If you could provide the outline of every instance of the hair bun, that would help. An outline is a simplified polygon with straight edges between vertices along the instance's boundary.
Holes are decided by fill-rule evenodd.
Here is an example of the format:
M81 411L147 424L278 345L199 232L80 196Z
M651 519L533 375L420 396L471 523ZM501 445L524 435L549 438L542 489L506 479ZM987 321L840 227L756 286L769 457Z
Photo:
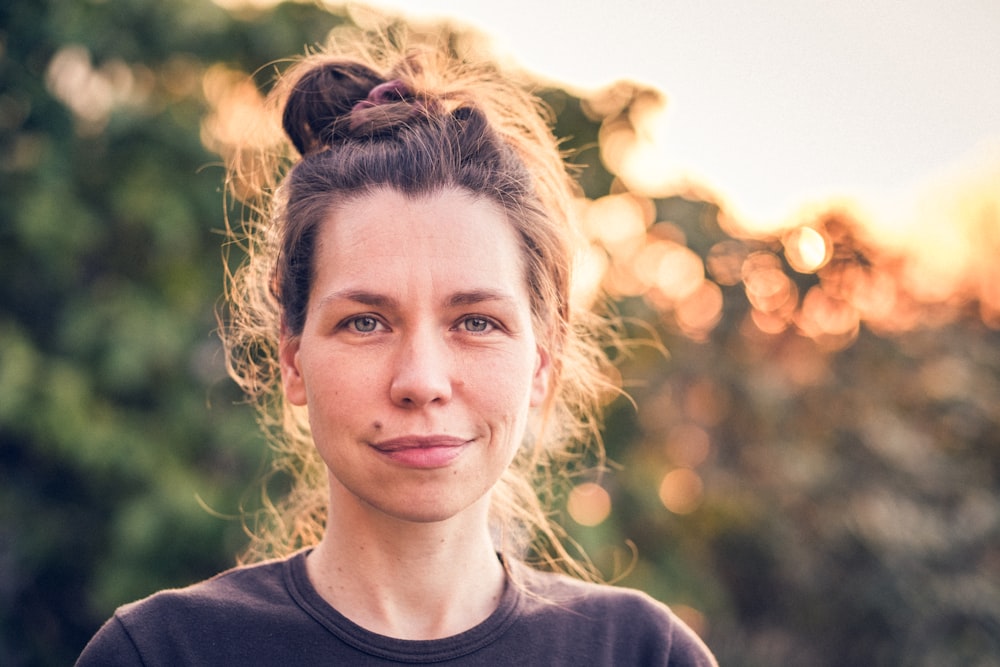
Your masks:
M367 66L351 61L330 61L318 65L308 70L293 84L286 101L282 120L283 128L298 152L303 156L321 149L334 141L352 135L350 115L357 104L365 100L385 82L379 74ZM386 88L380 94L391 95L391 90Z

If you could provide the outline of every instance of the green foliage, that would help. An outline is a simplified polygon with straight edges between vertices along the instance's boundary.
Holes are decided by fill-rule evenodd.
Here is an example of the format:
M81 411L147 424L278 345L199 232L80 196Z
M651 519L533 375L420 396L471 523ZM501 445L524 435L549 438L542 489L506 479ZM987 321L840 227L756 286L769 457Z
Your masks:
M215 62L250 72L304 50L346 19L308 4L287 3L266 11L232 15L210 2L186 0L14 0L0 8L0 602L0 665L68 664L114 607L166 586L184 585L230 566L244 542L240 511L253 508L265 448L250 411L224 374L213 314L222 286L222 170L200 141L199 124L207 111L200 75ZM997 664L1000 660L1000 564L996 547L1000 533L1000 370L998 333L963 315L942 326L886 337L863 328L853 345L835 352L791 331L769 336L747 325L751 307L740 284L720 284L725 302L718 323L702 338L685 335L668 308L642 297L619 297L620 312L652 326L670 352L639 346L621 365L638 410L624 400L610 406L606 441L616 467L599 480L612 496L612 516L592 529L567 521L575 537L610 575L633 563L622 583L641 587L679 608L704 634L724 665ZM772 239L731 239L714 203L677 195L655 201L650 239L678 238L703 260L720 241L779 251ZM590 198L623 190L601 161L597 143L604 118L566 91L545 90ZM690 512L670 512L660 497L666 474L681 469L695 471L705 488ZM797 273L781 265L803 293L818 277ZM59 84L52 73L58 63L77 72Z
M3 153L0 192L0 487L0 592L0 664L69 664L98 625L118 605L163 587L185 584L229 566L244 541L239 511L254 497L253 483L265 459L250 409L225 378L220 344L214 334L214 306L221 292L222 170L201 144L197 127L206 110L197 71L218 60L247 68L295 53L321 37L341 19L303 5L284 6L265 21L234 18L210 2L84 1L7 2L0 31L0 149ZM76 72L78 107L59 97L51 73L61 55ZM110 81L122 91L101 90L102 81Z

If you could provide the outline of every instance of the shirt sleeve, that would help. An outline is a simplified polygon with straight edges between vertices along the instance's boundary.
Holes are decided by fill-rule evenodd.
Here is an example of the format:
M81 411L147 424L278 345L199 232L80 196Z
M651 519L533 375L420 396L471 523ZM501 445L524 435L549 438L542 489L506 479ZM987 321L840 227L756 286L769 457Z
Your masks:
M76 667L95 667L102 666L111 667L142 666L143 662L137 648L120 620L115 616L108 620L86 646L76 662Z

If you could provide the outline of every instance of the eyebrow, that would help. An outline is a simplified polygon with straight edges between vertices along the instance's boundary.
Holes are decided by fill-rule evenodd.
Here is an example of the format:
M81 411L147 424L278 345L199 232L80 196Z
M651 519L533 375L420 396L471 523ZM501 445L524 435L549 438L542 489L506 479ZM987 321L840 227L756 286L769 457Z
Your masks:
M336 301L344 300L351 301L374 307L383 308L394 306L396 304L396 300L384 295L363 290L345 289L347 290L338 290L323 297L320 302L321 307Z
M321 306L340 300L352 301L375 308L393 308L399 305L395 298L382 294L359 289L346 289L336 291L323 297L320 302ZM500 302L511 303L516 300L512 295L504 291L487 289L476 289L454 293L447 298L445 305L449 307L466 306L489 302Z
M501 291L485 289L481 289L455 293L447 300L447 305L454 306L473 305L490 301L511 302L515 300L511 294Z

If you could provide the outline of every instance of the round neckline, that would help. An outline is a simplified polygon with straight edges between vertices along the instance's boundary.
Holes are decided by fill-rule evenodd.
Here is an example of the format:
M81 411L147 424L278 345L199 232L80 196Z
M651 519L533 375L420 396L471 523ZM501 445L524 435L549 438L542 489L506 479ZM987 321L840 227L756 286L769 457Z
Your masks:
M521 600L520 588L507 577L499 604L492 614L479 624L461 633L444 638L428 640L408 640L381 635L366 629L350 620L325 600L311 583L306 568L306 560L309 550L304 550L287 561L284 568L285 583L291 597L302 609L330 632L355 649L375 657L402 662L421 663L456 659L477 651L496 640L509 628L516 618L515 612Z

